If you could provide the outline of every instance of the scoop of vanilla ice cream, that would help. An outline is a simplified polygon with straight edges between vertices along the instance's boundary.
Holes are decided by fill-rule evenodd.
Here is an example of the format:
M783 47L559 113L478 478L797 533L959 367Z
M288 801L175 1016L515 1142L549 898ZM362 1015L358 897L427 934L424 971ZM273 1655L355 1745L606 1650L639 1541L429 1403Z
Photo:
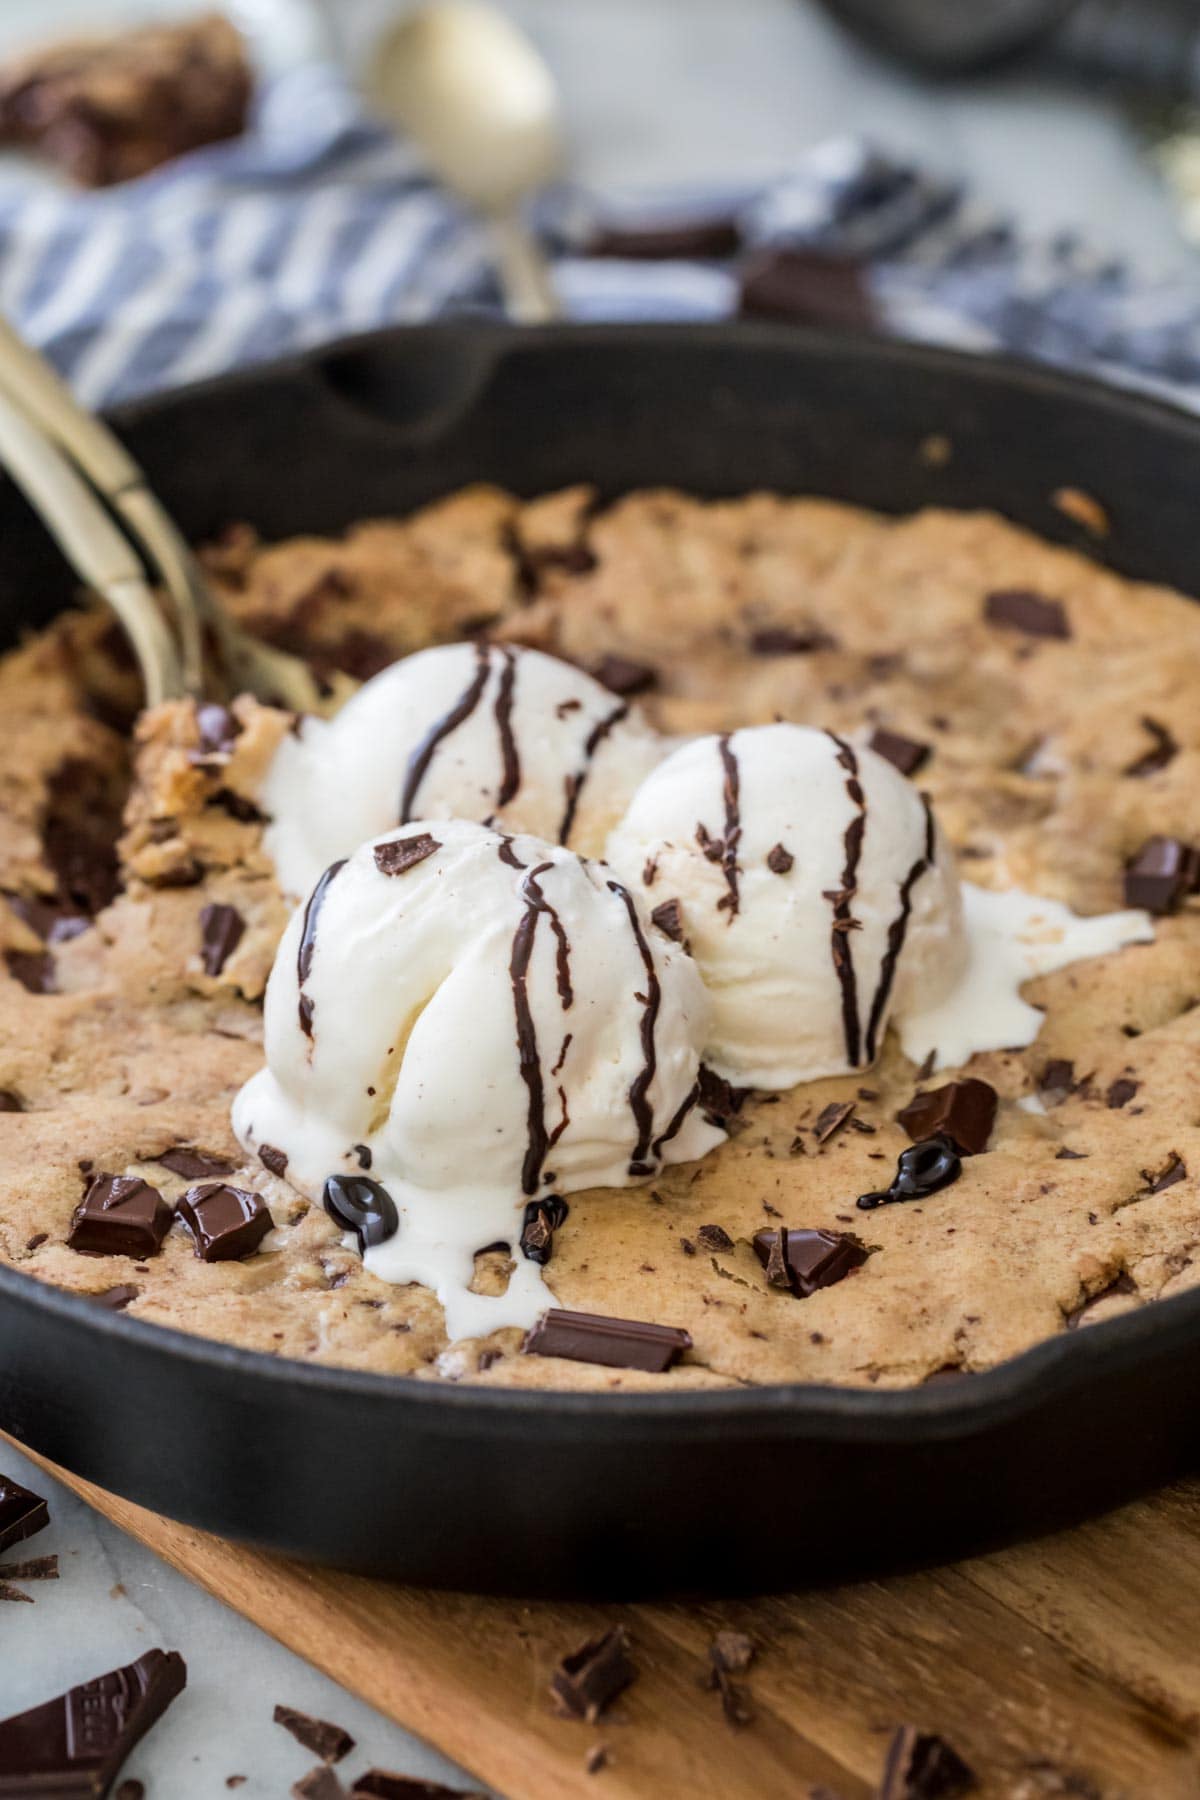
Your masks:
M680 925L712 998L712 1024L704 1059L729 1081L776 1089L869 1065L879 1051L890 1013L919 999L929 1005L956 984L967 955L957 875L928 807L914 786L880 755L819 730L782 723L693 740L671 754L644 781L608 842L607 859L621 879L640 892L650 910L678 900Z
M269 769L263 797L272 821L264 838L284 890L295 897L307 892L325 867L369 838L411 819L458 818L496 823L589 853L598 852L637 784L662 755L662 741L638 712L584 672L553 657L519 647L457 644L423 651L391 666L369 681L331 721L308 717L284 740Z
M708 1031L708 1000L694 962L650 923L638 902L608 869L534 838L451 820L414 823L367 843L325 874L284 934L266 994L266 1065L234 1102L234 1129L247 1150L270 1146L287 1156L287 1178L315 1199L329 1176L369 1171L390 1192L400 1214L397 1234L365 1251L366 1265L385 1280L431 1285L442 1299L452 1339L534 1320L550 1301L539 1268L518 1252L524 1207L540 1197L639 1181L665 1164L704 1155L722 1136L696 1109L699 1055ZM516 1264L505 1296L488 1297L469 1292L476 1251L500 1240L510 1245Z

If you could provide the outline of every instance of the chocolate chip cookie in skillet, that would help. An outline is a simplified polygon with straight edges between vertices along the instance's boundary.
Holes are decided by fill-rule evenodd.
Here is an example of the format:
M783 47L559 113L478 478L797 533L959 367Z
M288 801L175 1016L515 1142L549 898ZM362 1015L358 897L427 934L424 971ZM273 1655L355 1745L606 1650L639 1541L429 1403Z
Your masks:
M419 1377L527 1387L666 1388L795 1381L904 1386L993 1365L1035 1342L1189 1287L1200 1241L1199 1007L1200 718L1189 690L1200 614L1177 594L1129 583L989 515L930 512L894 521L834 503L757 494L719 503L644 491L600 509L582 487L530 502L471 488L408 518L268 546L239 526L206 552L227 606L267 639L368 680L337 719L300 721L243 696L228 707L176 703L139 715L133 674L112 629L90 612L68 614L0 662L4 749L0 1253L10 1265L143 1318L282 1355Z

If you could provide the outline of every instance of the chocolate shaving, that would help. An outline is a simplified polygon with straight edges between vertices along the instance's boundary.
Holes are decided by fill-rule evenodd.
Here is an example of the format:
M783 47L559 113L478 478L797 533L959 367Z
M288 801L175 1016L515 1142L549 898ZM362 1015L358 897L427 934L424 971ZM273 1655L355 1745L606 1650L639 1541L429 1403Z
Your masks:
M215 1156L192 1147L183 1145L173 1147L154 1157L146 1159L160 1164L172 1172L186 1179L193 1180L225 1176L234 1172L235 1165L223 1157Z
M340 1762L354 1747L355 1741L351 1735L336 1724L314 1717L282 1704L276 1704L272 1720L291 1734L303 1747L329 1764Z
M375 847L374 858L378 871L385 876L399 876L435 854L442 846L430 833L423 833L416 836L391 840Z
M817 1143L822 1145L829 1141L847 1122L856 1110L855 1102L851 1101L846 1103L831 1102L821 1111L813 1127L813 1133Z
M1087 1153L1082 1153L1063 1146L1056 1153L1055 1160L1087 1160Z
M1016 630L1028 636L1062 640L1071 638L1072 632L1063 602L1025 589L994 590L985 597L984 616L988 623Z
M246 922L236 908L225 903L212 903L203 908L199 916L201 932L201 959L204 970L211 978L219 976L244 935Z
M1127 906L1143 909L1158 917L1176 912L1188 896L1200 890L1200 851L1176 839L1162 836L1153 836L1146 840L1126 867L1124 874L1124 897Z
M138 1297L140 1290L137 1286L130 1284L119 1284L97 1293L88 1294L82 1297L111 1311L123 1311Z
M256 1251L274 1223L266 1203L258 1193L221 1183L210 1186L190 1188L178 1203L177 1214L192 1237L196 1257L206 1262L243 1259Z
M1123 773L1128 777L1144 778L1168 766L1179 752L1179 746L1169 729L1150 717L1144 715L1139 722L1153 741L1152 747L1124 769Z
M687 1330L649 1323L552 1308L532 1329L523 1341L522 1352L653 1373L664 1373L693 1342Z
M1067 1329L1075 1329L1084 1317L1097 1307L1101 1302L1117 1295L1137 1294L1138 1290L1136 1284L1128 1272L1123 1270L1119 1273L1104 1287L1088 1296L1070 1312L1064 1315L1064 1323Z
M728 1129L731 1122L741 1110L751 1091L747 1088L735 1088L724 1078L719 1076L706 1065L701 1064L698 1072L699 1104L702 1115L707 1121L721 1129Z
M778 843L767 853L767 866L771 872L781 876L789 873L794 865L794 857L782 843Z
M158 1190L139 1177L119 1176L98 1172L88 1180L82 1200L74 1212L67 1239L68 1248L80 1253L96 1255L127 1255L141 1260L158 1254L174 1216Z
M326 1764L319 1764L294 1783L290 1791L294 1800L346 1800L346 1791L332 1769Z
M659 678L658 672L653 666L613 654L608 654L592 669L593 676L606 688L624 699L649 691L657 685Z
M880 726L873 733L869 741L869 748L893 765L899 772L907 777L912 777L925 765L932 753L931 746Z
M0 1579L11 1581L17 1580L24 1581L57 1580L60 1574L59 1565L59 1558L57 1554L49 1554L15 1563L0 1564Z
M128 1755L186 1685L186 1668L179 1655L154 1648L129 1665L82 1683L62 1695L0 1723L0 1795L11 1795L16 1800L32 1800L32 1796L103 1796Z
M289 1160L287 1154L274 1146L267 1144L263 1144L258 1147L258 1157L262 1164L273 1174L281 1178L285 1176Z
M810 654L835 647L834 640L820 628L797 629L784 627L772 627L754 631L749 641L752 654L763 657Z
M551 1677L550 1692L558 1708L564 1714L594 1723L603 1715L617 1695L633 1682L637 1672L628 1654L628 1634L623 1626L616 1626L600 1636L589 1639L577 1649L563 1657Z
M47 1501L10 1478L0 1475L0 1552L37 1534L49 1524L50 1516Z
M860 1267L871 1253L852 1234L805 1228L767 1228L754 1234L753 1247L770 1285L786 1289L796 1298L808 1298L818 1290L835 1284Z
M1107 1107L1112 1110L1122 1109L1139 1091L1139 1081L1126 1077L1116 1079L1109 1087L1105 1097Z
M919 1093L896 1116L897 1122L914 1142L940 1135L950 1138L962 1155L976 1155L985 1151L994 1126L997 1108L997 1093L989 1084L977 1078L967 1077L926 1093Z
M706 1224L699 1227L696 1234L696 1240L699 1245L710 1252L728 1252L734 1250L734 1241L721 1225L713 1224Z
M681 944L685 942L681 901L675 897L656 906L651 913L652 922L669 940Z
M365 1797L369 1800L484 1800L484 1796L475 1790L466 1791L451 1789L441 1784L378 1769L370 1769L357 1779L350 1790L352 1795Z
M1171 1151L1164 1165L1157 1171L1141 1170L1142 1176L1146 1184L1146 1191L1150 1194L1160 1193L1187 1177L1187 1165L1176 1151Z
M878 1800L952 1800L973 1790L978 1784L974 1773L945 1740L935 1734L922 1732L911 1726L900 1726L894 1733L889 1746Z

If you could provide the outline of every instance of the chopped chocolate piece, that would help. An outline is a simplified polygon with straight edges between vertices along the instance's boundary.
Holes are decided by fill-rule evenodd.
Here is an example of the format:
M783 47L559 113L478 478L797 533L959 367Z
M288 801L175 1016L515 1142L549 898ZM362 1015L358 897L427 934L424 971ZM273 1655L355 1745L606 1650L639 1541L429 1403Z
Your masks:
M758 629L750 638L750 648L755 655L767 657L808 654L834 647L834 640L826 633L818 628L800 630L783 627Z
M1175 1151L1171 1151L1162 1168L1157 1171L1141 1170L1143 1178L1147 1185L1146 1191L1151 1194L1159 1193L1186 1178L1188 1172L1185 1162Z
M307 1715L286 1705L276 1704L272 1720L289 1732L302 1746L327 1763L338 1763L354 1748L355 1740L342 1728L332 1723Z
M1051 1104L1058 1104L1075 1090L1075 1076L1074 1063L1067 1059L1052 1059L1046 1063L1038 1079L1038 1092L1044 1101L1049 1100Z
M744 1673L750 1666L756 1654L755 1644L746 1634L731 1630L721 1630L715 1636L709 1651L710 1659L714 1665L736 1674Z
M208 1262L242 1259L256 1252L274 1222L266 1203L258 1193L219 1183L211 1186L190 1188L177 1205L178 1216L193 1238L196 1258Z
M716 1224L706 1224L699 1227L695 1239L705 1250L727 1252L733 1250L734 1242L724 1228Z
M661 1374L671 1367L682 1352L692 1347L691 1335L685 1330L637 1321L551 1308L527 1335L522 1346L522 1352Z
M227 787L222 787L209 797L207 804L218 807L239 823L250 824L265 824L269 822L268 816L253 802L244 796Z
M1161 836L1153 836L1146 840L1126 867L1124 875L1124 897L1127 905L1161 916L1176 912L1187 897L1200 888L1200 852L1177 839Z
M596 1744L589 1749L585 1756L584 1762L585 1772L590 1775L598 1773L609 1764L609 1751L607 1746L603 1744Z
M1071 1311L1063 1316L1066 1329L1075 1329L1084 1317L1104 1301L1116 1295L1136 1294L1139 1290L1127 1270L1122 1270L1102 1288L1088 1295Z
M816 1229L779 1227L765 1229L753 1234L753 1247L771 1285L787 1288L796 1298L807 1298L820 1289L834 1285L862 1265L871 1253L852 1235Z
M430 833L423 833L416 836L392 840L376 846L374 856L377 869L385 876L399 876L435 854L442 846Z
M196 718L199 735L199 749L191 754L193 764L220 767L227 761L242 730L240 723L227 707L216 703L205 703L197 707Z
M274 1146L267 1144L263 1144L258 1147L258 1158L268 1171L281 1178L285 1176L289 1160L287 1154Z
M1139 1091L1139 1082L1131 1078L1123 1077L1115 1080L1109 1087L1106 1093L1106 1104L1109 1109L1115 1110L1123 1108Z
M27 952L7 948L4 952L4 960L10 974L30 993L41 995L51 994L56 992L54 959L46 952Z
M177 1146L147 1160L155 1161L181 1177L191 1180L225 1176L234 1172L235 1165L224 1158L211 1155L190 1146Z
M21 1100L12 1090L0 1089L0 1113L20 1113L24 1111Z
M9 1478L0 1474L0 1552L37 1534L49 1524L50 1516L47 1501Z
M119 1284L99 1292L83 1296L94 1303L114 1311L124 1310L138 1297L140 1290L137 1286L130 1284Z
M855 1101L842 1103L832 1102L827 1105L818 1116L813 1128L814 1135L817 1143L822 1145L831 1139L842 1126L848 1121L855 1110Z
M879 318L874 305L865 268L858 261L810 249L764 249L750 256L741 267L740 310L743 315L800 320L805 323L834 325L862 332L879 330Z
M483 1796L474 1791L453 1790L441 1784L378 1769L370 1769L356 1780L351 1789L351 1795L366 1797L370 1800L483 1800Z
M346 1800L346 1791L332 1769L326 1764L319 1764L294 1783L290 1791L295 1800Z
M1124 769L1124 774L1131 777L1144 778L1168 766L1179 752L1179 746L1169 729L1150 717L1143 716L1140 723L1153 741L1152 747Z
M174 1216L159 1191L139 1177L119 1176L98 1172L89 1179L82 1199L73 1216L67 1240L68 1248L85 1254L106 1255L121 1254L143 1260L158 1253Z
M613 654L604 656L592 671L594 677L606 688L624 699L649 691L657 685L659 678L658 670L651 665Z
M82 1683L62 1695L0 1723L0 1795L25 1800L37 1795L102 1799L126 1757L186 1685L186 1668L179 1655L153 1649L128 1666Z
M977 1155L985 1151L994 1125L997 1108L997 1093L989 1084L979 1079L970 1077L954 1081L934 1090L917 1094L896 1116L897 1121L914 1142L940 1135L950 1138L962 1155Z
M551 1693L560 1709L568 1715L596 1723L619 1693L636 1679L636 1670L628 1655L628 1635L624 1627L616 1626L603 1634L588 1640L577 1649L562 1658L551 1678Z
M1076 1151L1064 1146L1056 1152L1055 1160L1087 1160L1087 1154Z
M69 941L89 928L91 921L86 915L34 896L27 896L15 893L5 893L10 908L44 943L53 944Z
M921 1732L911 1726L903 1726L896 1729L889 1746L878 1800L952 1800L973 1790L977 1785L976 1776L945 1740L934 1734Z
M703 219L664 220L636 227L602 226L584 243L583 254L589 257L612 258L623 260L725 260L737 254L742 246L743 236L739 221L731 215Z
M1065 640L1073 635L1063 602L1025 589L994 590L985 597L984 616L988 623L1010 628L1029 636Z
M44 1232L32 1234L26 1243L26 1251L31 1253L37 1249L48 1240L48 1233Z
M120 887L116 842L120 834L125 785L109 768L82 758L69 758L60 765L48 782L47 803L41 829L44 857L57 876L60 901L92 917L112 901Z
M672 898L655 907L651 914L652 921L668 940L683 944L684 940L684 932L681 902L676 898Z
M912 777L924 766L932 753L931 746L883 727L875 729L869 741L869 748L889 762L901 773L907 777Z
M728 1128L730 1122L741 1110L751 1091L747 1088L735 1088L706 1065L701 1064L698 1073L700 1111L707 1121L723 1129Z
M361 1143L352 1146L352 1150L361 1168L365 1170L371 1168L373 1160L373 1153L368 1145Z
M794 857L782 843L777 843L769 852L767 858L767 865L770 871L781 876L787 874L794 865Z
M9 1581L19 1580L24 1581L55 1580L60 1579L59 1558L57 1554L49 1554L19 1562L7 1564L0 1564L0 1578Z
M211 977L218 977L244 934L245 922L240 913L231 904L213 903L204 907L200 914L201 940L201 958L205 972Z
M520 1248L525 1258L543 1266L550 1262L553 1252L553 1235L566 1219L569 1209L566 1202L556 1194L530 1202L525 1207L523 1225L520 1237Z
M34 1597L0 1579L0 1602L33 1604Z
M322 1198L323 1209L341 1227L356 1234L361 1251L384 1242L394 1236L399 1228L398 1211L390 1194L380 1183L365 1176L331 1176L325 1183Z
M935 1136L914 1144L899 1155L897 1173L888 1189L870 1192L857 1198L859 1209L870 1210L882 1205L919 1199L929 1196L957 1180L961 1172L961 1161L956 1146L945 1136Z

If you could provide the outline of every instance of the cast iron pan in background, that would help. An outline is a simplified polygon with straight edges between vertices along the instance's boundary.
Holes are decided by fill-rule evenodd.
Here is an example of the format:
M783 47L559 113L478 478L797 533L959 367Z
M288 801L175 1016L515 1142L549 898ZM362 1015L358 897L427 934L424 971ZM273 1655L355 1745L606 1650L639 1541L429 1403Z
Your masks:
M905 1394L799 1386L682 1395L614 1396L492 1392L280 1362L132 1321L0 1267L0 1428L100 1484L190 1523L308 1557L438 1585L515 1592L629 1594L671 1589L773 1588L944 1557L1070 1522L1200 1461L1200 1291L1058 1338L991 1372ZM1113 532L1097 551L1120 572L1195 588L1200 423L1157 404L1042 371L927 350L769 326L564 328L527 332L468 324L386 333L166 397L127 411L118 423L186 531L199 538L233 518L250 518L268 535L335 530L364 515L402 511L476 478L529 494L587 479L607 494L664 481L710 496L766 487L834 496L900 512L928 503L993 507L1055 539L1079 537L1048 497L1064 483L1084 488L1112 507ZM0 598L4 636L50 618L71 591L65 571L11 486L0 487ZM954 455L937 468L919 452L930 433L950 438Z

